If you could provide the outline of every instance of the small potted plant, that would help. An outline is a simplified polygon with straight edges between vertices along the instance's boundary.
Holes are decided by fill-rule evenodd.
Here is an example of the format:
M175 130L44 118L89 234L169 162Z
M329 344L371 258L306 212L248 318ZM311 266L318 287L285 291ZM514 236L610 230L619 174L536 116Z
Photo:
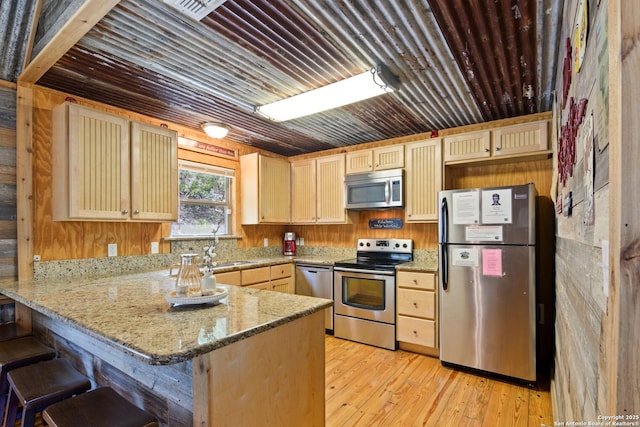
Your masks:
M214 294L216 287L216 280L213 271L217 264L214 259L217 255L215 251L219 240L217 233L221 225L218 222L212 231L213 238L208 240L206 245L203 249L204 254L203 257L203 261L205 265L205 269L201 284L203 296L204 295Z

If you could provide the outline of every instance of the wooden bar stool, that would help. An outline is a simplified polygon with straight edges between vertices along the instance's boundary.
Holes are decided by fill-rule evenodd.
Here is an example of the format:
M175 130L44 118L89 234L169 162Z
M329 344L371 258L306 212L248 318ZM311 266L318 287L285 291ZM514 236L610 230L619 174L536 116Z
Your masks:
M0 342L9 340L25 336L31 335L30 332L22 328L14 322L11 322L0 325Z
M0 341L0 408L2 412L0 415L0 420L4 412L7 395L9 387L7 379L7 373L12 370L18 368L34 363L54 358L56 354L55 350L45 345L32 336L27 336L4 341Z
M7 376L10 388L4 423L5 427L15 425L19 403L22 405L22 427L33 427L35 422L35 415L50 405L90 389L91 385L89 378L77 371L67 360L58 358L10 370Z
M51 427L73 427L80 426L103 427L155 427L159 425L157 419L147 412L139 408L125 399L110 387L101 387L54 404L45 409L42 414L45 422Z

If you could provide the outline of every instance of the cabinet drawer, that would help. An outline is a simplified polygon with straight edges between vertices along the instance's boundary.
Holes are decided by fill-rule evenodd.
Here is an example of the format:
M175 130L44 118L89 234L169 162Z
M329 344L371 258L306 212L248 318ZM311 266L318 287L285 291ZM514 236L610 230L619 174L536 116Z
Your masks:
M399 341L416 344L424 346L436 348L436 323L433 321L402 316L398 316L397 323L397 340Z
M270 282L269 289L275 291L286 293L293 293L293 278L284 278L286 279L281 279Z
M435 273L427 272L420 272L402 271L398 271L397 274L397 287L408 288L420 289L429 290L435 290Z
M418 290L404 289L397 289L397 306L398 314L424 318L435 319L435 292Z
M227 272L215 274L216 282L218 284L224 284L237 286L241 286L241 276L240 271L230 271L232 272Z
M245 286L248 288L251 288L263 290L270 290L270 283L268 282L263 282L259 283Z
M271 266L270 275L271 280L289 277L293 275L293 264L289 263L290 264L283 264Z
M263 267L259 268L241 270L242 286L250 285L261 282L268 282L270 279L270 267Z

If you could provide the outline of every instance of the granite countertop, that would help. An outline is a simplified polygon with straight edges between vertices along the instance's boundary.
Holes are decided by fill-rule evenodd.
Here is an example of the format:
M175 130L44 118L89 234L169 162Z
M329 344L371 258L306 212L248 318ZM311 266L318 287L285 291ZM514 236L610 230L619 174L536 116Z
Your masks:
M413 262L404 263L396 266L396 270L413 271L423 271L434 272L438 270L437 262L429 261L411 261Z
M213 269L213 273L218 273L262 267L287 263L300 263L333 266L336 261L340 261L345 259L345 257L335 256L299 255L301 256L287 256L268 258L258 258L245 260L231 261L222 261L218 262L216 267ZM174 268L174 274L177 274L177 264ZM233 263L237 263L237 265L228 265Z
M173 288L175 279L170 277L168 270L98 278L55 280L35 280L0 283L0 292L20 303L42 314L62 321L140 360L153 365L163 365L183 362L197 356L244 339L331 306L331 300L225 285L218 286L228 290L228 296L215 305L171 306L164 297Z

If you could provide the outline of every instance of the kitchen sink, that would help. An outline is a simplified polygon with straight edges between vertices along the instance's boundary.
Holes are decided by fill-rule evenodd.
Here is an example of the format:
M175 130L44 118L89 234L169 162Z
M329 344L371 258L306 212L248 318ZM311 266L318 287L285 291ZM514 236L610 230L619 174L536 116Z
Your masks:
M255 261L233 261L231 262L227 262L217 263L216 267L231 267L249 265L258 263Z

